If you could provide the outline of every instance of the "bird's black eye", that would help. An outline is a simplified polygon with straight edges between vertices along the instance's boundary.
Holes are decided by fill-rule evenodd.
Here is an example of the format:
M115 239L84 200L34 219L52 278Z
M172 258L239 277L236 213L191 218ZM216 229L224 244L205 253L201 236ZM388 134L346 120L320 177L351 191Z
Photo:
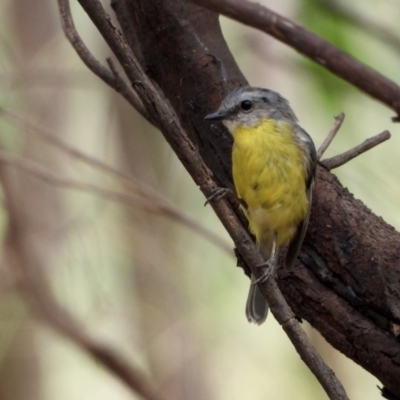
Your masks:
M240 106L242 110L247 111L251 110L252 106L253 106L252 102L248 100L245 100L241 102Z

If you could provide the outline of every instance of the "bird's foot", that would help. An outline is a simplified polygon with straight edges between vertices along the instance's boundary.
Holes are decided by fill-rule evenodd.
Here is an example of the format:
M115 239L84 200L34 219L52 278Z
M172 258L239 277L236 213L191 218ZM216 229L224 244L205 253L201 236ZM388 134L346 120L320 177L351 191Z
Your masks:
M228 195L233 195L233 193L231 189L227 188L218 187L211 196L209 196L204 204L204 207L212 201L217 201Z
M257 268L264 268L263 274L258 278L253 281L252 284L253 285L260 283L265 282L270 278L270 276L274 274L275 266L275 261L271 259L261 264L256 265Z

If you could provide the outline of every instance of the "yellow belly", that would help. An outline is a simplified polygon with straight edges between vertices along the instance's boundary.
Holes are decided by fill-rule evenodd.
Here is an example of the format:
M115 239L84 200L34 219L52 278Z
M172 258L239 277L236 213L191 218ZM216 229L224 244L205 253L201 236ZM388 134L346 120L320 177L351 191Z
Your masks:
M293 236L297 227L306 217L308 208L308 201L306 191L306 180L302 154L293 137L291 126L286 122L264 119L261 123L251 127L247 126L236 128L233 133L234 139L234 144L232 156L233 170L233 179L238 196L248 205L244 212L249 222L250 228L256 237L258 243L272 239L275 233L277 237L277 245L281 246L289 242Z

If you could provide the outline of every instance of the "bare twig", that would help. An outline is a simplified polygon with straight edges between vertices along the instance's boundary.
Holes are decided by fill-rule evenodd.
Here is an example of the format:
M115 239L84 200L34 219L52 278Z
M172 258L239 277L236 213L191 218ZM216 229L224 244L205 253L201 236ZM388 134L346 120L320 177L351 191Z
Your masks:
M112 88L123 96L141 115L151 123L155 124L148 112L146 111L136 93L125 82L118 73L116 69L112 67L109 60L107 60L112 70L111 72L105 67L93 56L80 37L75 27L70 8L69 1L63 0L58 0L59 8L63 30L67 38L81 59L90 70Z
M112 59L113 58L107 57L106 59L107 63L109 66L111 71L115 78L115 90L118 91L119 91L120 87L125 84L125 82L120 75L117 69L117 67ZM137 99L139 101L140 101L138 97ZM140 103L142 107L143 107L141 103Z
M378 145L387 140L390 139L391 135L389 131L386 130L368 139L367 139L359 145L343 153L328 159L322 161L321 164L330 170L339 167L343 165L354 158Z
M111 200L117 201L126 205L140 208L147 211L167 216L189 228L229 254L233 255L232 246L213 232L202 226L195 221L182 214L179 210L163 202L156 198L145 197L104 188L96 185L65 178L41 166L35 162L17 155L1 150L0 151L0 161L15 166L24 171L52 185L56 185L65 188L70 188L92 193Z
M331 143L336 135L342 124L344 120L345 116L345 115L342 111L342 113L335 117L335 122L332 128L326 138L321 145L317 151L317 159L320 160L320 159Z
M162 93L157 90L142 69L140 64L126 42L122 34L113 26L110 18L98 0L78 0L99 30L119 61L146 108L159 122L160 128L193 178L207 198L213 194L217 187L212 175L195 147L182 127L177 116ZM344 389L333 373L327 366L311 344L283 297L275 281L271 279L260 286L271 307L273 313L286 332L302 358L318 379L331 399L347 399ZM259 252L226 200L223 199L212 204L218 216L234 240L241 254L257 279L263 273L256 266L261 264L263 260Z
M387 105L399 115L400 111L400 87L394 82L340 50L324 39L263 6L257 3L244 0L191 0L192 2L260 30L287 44L361 90Z

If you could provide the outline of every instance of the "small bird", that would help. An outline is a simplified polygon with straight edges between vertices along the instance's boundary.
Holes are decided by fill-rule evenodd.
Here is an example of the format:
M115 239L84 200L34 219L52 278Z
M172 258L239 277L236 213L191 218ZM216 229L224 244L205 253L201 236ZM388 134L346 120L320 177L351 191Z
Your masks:
M236 194L264 260L266 269L264 277L274 276L279 262L280 249L289 244L284 264L289 269L297 258L308 225L317 157L314 144L307 132L298 125L296 117L287 100L275 91L256 87L244 86L229 93L215 113L207 115L205 119L211 121L221 121L233 136L232 163L232 172ZM268 305L257 285L258 280L253 277L246 306L246 315L248 320L259 325L265 321L268 313Z

